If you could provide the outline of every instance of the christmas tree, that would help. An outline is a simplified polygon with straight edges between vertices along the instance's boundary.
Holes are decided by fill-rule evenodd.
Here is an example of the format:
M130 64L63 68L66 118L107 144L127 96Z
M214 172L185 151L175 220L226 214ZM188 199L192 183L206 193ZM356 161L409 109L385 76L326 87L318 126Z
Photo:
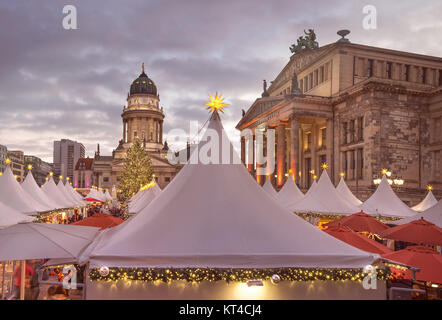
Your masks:
M142 187L152 181L153 173L151 160L148 154L140 140L136 139L128 150L124 165L124 169L120 177L120 187L121 191L120 195L120 199L124 201L128 200Z

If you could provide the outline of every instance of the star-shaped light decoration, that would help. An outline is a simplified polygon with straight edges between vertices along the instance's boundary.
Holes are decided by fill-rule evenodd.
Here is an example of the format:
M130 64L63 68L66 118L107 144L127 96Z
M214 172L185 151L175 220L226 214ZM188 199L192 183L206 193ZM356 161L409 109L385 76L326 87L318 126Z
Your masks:
M428 191L432 191L433 190L433 186L431 185L427 185L427 189Z
M322 163L321 168L324 169L328 169L328 164L326 163Z
M221 94L219 96L217 92L214 98L210 95L209 94L210 101L205 104L205 105L209 107L207 109L211 111L208 111L212 113L218 110L222 112L223 112L223 108L224 108L229 104L224 103L224 99Z

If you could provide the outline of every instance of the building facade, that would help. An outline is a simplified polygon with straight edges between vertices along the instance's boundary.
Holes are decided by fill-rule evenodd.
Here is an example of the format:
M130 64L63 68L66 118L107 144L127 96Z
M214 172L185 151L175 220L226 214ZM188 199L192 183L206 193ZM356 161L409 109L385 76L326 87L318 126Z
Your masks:
M182 166L179 164L175 165L170 163L167 159L168 147L166 141L163 141L163 123L165 116L163 108L160 105L160 100L156 85L145 73L143 63L142 72L132 83L127 98L127 103L124 107L121 115L123 124L122 129L122 138L119 142L117 148L113 150L112 155L102 155L98 146L93 161L93 180L92 184L101 188L110 189L115 185L118 189L120 175L123 170L124 162L127 151L131 146L135 139L141 140L152 161L152 168L159 185L162 189L172 180Z
M374 179L378 178L384 168L392 172L392 179L401 178L405 183L401 186L393 184L401 199L410 205L421 201L427 185L432 185L438 198L442 197L442 58L392 50L351 43L343 37L335 43L316 48L305 48L293 54L287 64L267 89L265 84L263 93L243 115L236 128L242 132L241 143L241 155L245 164L251 158L248 170L262 184L267 173L276 188L280 188L289 175L293 175L296 182L301 188L308 189L314 178L319 177L324 163L328 167L328 172L335 185L344 174L347 184L363 201L375 190ZM262 144L265 152L275 150L275 172L270 169L264 174L256 174L258 168L265 167L269 164L256 163ZM273 145L267 146L265 137L257 142L258 133L265 133L273 128L276 136Z
M39 186L43 185L46 181L46 179L49 175L50 172L53 171L52 164L46 162L42 160L38 157L30 155L25 155L24 158L24 164L25 178L29 170L29 165L33 166L31 172L36 182Z
M5 161L8 155L7 154L7 147L3 145L0 145L0 172L3 173L6 168L6 166Z
M24 181L24 172L25 174L24 167L24 155L23 151L17 150L11 150L9 151L8 152L8 157L11 161L10 165L14 176L20 184Z
M64 178L68 177L72 181L74 176L74 172L75 166L79 158L85 158L85 148L83 144L78 142L66 139L63 139L59 141L54 141L53 162L54 178L57 182L60 175Z
M85 158L81 158L77 160L74 173L73 186L78 189L76 190L82 192L87 192L88 189L91 188L93 180L93 167L94 159L89 157Z

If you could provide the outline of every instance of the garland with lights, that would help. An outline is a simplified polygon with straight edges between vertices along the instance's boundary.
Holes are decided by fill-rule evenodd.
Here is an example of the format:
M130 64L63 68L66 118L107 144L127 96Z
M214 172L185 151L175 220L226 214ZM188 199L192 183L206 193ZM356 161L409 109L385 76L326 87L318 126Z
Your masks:
M345 215L341 215L335 214L337 215L331 214L325 214L309 212L308 213L304 212L296 212L294 213L301 217L312 218L318 218L337 219L345 217L347 216ZM402 218L394 217L386 217L383 216L379 217L372 217L380 221L394 221L399 220Z
M258 269L214 268L119 268L106 268L104 275L100 272L100 268L96 268L92 269L89 275L91 280L111 281L124 280L136 280L150 282L161 281L167 283L176 280L184 280L190 282L197 282L206 281L213 282L217 281L236 282L245 282L249 280L271 280L273 275L278 275L282 281L311 281L315 280L342 281L346 280L357 281L362 281L367 274L363 272L361 268L343 269L321 268L280 268ZM377 279L382 280L386 280L390 278L390 269L378 269L377 267Z

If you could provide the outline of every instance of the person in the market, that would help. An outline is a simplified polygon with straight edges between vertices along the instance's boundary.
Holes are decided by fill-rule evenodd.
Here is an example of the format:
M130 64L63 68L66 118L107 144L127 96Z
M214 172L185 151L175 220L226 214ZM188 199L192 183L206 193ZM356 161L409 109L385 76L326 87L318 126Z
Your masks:
M11 297L9 298L10 300L15 299L20 299L20 289L22 284L21 281L21 272L22 268L21 263L16 266L16 267L13 273L14 280L13 287L13 291ZM30 282L31 278L34 274L35 273L33 268L30 264L26 263L25 276L25 288L30 288ZM29 292L29 290L25 290L25 295L27 291ZM27 298L30 298L29 294L28 294Z

